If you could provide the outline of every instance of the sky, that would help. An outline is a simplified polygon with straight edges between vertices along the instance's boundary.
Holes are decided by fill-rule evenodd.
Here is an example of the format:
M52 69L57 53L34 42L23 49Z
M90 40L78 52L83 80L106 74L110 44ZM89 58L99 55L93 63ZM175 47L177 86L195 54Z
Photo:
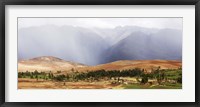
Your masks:
M19 30L21 28L42 26L45 25L51 25L62 26L66 25L77 26L87 28L96 28L94 27L101 28L114 28L118 26L137 26L151 28L156 28L161 29L165 28L180 29L181 31L182 27L182 18L18 18L18 26Z

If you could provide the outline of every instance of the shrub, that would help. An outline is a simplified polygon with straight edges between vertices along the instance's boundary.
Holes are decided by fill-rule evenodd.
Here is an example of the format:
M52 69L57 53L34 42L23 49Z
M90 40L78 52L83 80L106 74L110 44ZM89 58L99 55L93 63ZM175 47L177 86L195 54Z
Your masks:
M141 84L146 84L148 81L148 77L145 75L142 77Z
M182 83L182 77L178 77L177 79L177 83Z
M65 75L59 75L53 78L58 81L62 81L65 80Z

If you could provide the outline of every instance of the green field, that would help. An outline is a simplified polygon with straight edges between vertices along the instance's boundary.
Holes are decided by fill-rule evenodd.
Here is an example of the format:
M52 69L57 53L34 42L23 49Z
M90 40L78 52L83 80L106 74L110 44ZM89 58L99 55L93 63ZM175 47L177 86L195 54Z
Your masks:
M182 84L178 83L174 84L167 83L163 85L147 85L135 84L123 85L124 89L182 89Z

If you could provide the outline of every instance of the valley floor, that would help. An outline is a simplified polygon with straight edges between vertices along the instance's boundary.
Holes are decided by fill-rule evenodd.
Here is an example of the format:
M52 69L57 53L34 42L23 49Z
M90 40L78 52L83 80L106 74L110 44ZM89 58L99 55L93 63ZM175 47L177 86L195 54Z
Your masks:
M40 80L25 78L19 78L18 81L18 89L180 89L182 88L182 84L177 83L171 84L173 83L166 83L161 85L155 84L143 84L143 85L136 82L135 78L123 78L130 81L132 82L130 83L117 84L112 82L114 81L110 80L99 81L91 82L84 81L72 82L62 82L54 81L39 79ZM152 82L155 80L151 80Z

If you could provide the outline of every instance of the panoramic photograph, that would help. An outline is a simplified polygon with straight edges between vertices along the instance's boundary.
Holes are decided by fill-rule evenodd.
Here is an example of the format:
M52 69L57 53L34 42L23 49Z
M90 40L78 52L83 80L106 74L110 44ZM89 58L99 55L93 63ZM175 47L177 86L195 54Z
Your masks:
M104 17L100 18L47 18L31 18L18 18L18 72L18 89L182 89L182 18L109 18Z

